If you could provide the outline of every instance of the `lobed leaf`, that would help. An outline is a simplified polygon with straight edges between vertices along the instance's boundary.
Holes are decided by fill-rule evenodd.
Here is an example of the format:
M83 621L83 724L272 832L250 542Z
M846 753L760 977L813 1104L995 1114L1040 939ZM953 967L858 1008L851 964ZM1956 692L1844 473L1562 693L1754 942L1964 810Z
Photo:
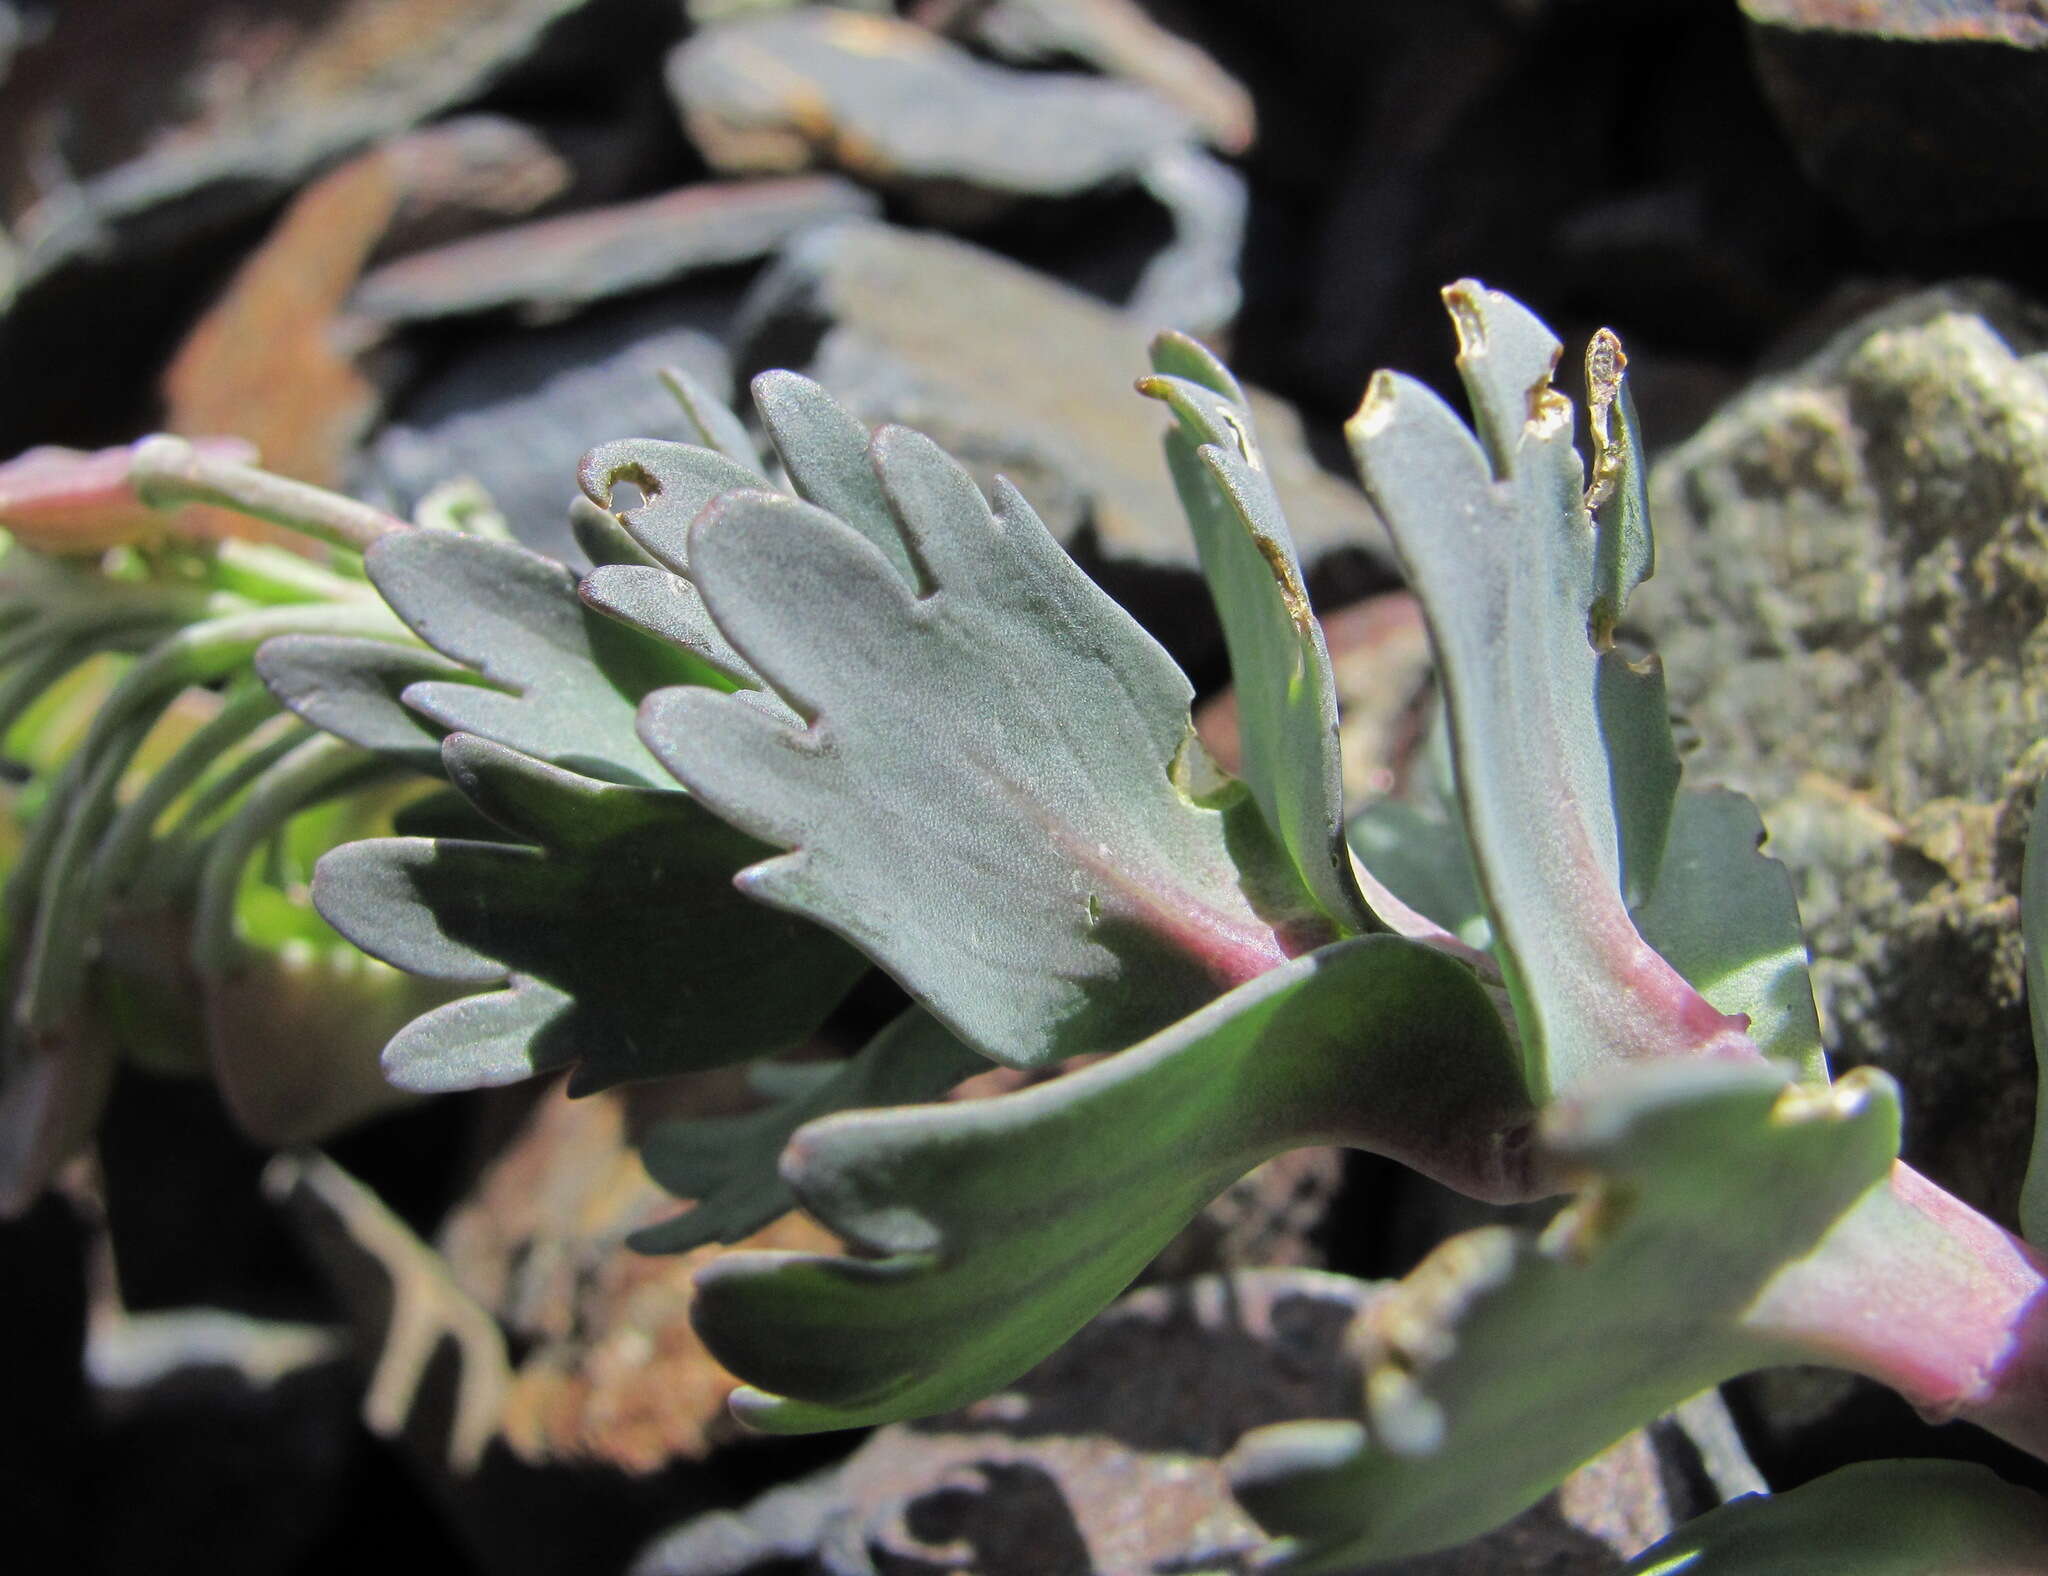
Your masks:
M391 642L338 636L286 635L269 640L255 653L254 671L278 702L319 730L436 776L440 771L440 743L446 732L403 703L402 694L415 683L480 683L480 679L464 666L432 651Z
M796 1133L783 1172L805 1207L872 1259L735 1252L701 1271L692 1318L716 1357L754 1386L734 1400L744 1421L772 1432L797 1432L856 1426L943 1411L991 1393L1049 1354L1116 1295L1209 1199L1257 1163L1287 1148L1337 1141L1385 1152L1484 1197L1520 1196L1530 1186L1519 1141L1529 1119L1513 1051L1491 1002L1466 965L1419 943L1381 935L1341 942L1267 973L1138 1046L1049 1083L988 1100L831 1116Z
M452 532L416 529L391 533L372 544L364 558L370 578L398 616L428 645L483 677L419 680L402 691L403 702L443 730L475 734L581 774L610 781L658 784L665 778L634 732L635 707L644 694L670 683L694 681L702 671L685 654L582 605L575 575L564 566L515 544Z
M681 368L664 368L659 375L696 430L698 446L722 453L726 457L759 473L759 455L744 425L723 400L716 396L704 382Z
M861 971L860 959L828 935L748 902L733 889L732 873L762 850L681 792L597 782L486 740L457 733L442 745L448 776L474 805L524 843L398 837L350 844L323 857L315 873L314 900L327 920L367 953L411 972L479 984L509 981L507 990L445 1006L410 1025L386 1050L386 1070L403 1087L426 1090L509 1082L577 1059L577 1092L693 1068L723 1065L793 1044L810 1034Z
M1602 587L1595 529L1586 507L1569 401L1550 386L1561 347L1546 328L1511 299L1466 280L1444 292L1460 335L1459 369L1472 402L1478 437L1433 393L1411 379L1379 372L1347 431L1369 494L1380 509L1431 624L1450 721L1464 820L1503 971L1515 996L1535 1087L1568 1091L1619 1060L1742 1050L1737 1027L1700 997L1635 932L1623 894L1649 887L1677 775L1658 673L1632 670L1615 650L1596 651L1588 624Z
M645 1253L685 1252L709 1242L738 1242L798 1205L794 1192L777 1166L790 1137L806 1123L836 1112L921 1103L933 1100L987 1065L926 1012L914 1008L891 1023L854 1056L836 1066L804 1064L802 1072L819 1074L768 1107L745 1115L668 1122L653 1129L640 1144L641 1159L652 1179L674 1195L695 1201L689 1212L635 1233L628 1244Z
M923 591L863 532L810 503L760 492L728 493L705 508L689 531L690 572L721 631L803 725L746 691L666 690L642 707L642 733L660 760L707 805L756 837L792 852L750 867L739 879L748 894L815 919L855 942L982 1054L1022 1067L1129 1044L1331 933L1241 790L1207 765L1188 725L1189 685L1167 655L1067 557L1017 492L1003 484L993 511L965 472L922 436L892 427L874 437L868 459Z
M1719 1011L1748 1019L1747 1035L1759 1049L1803 1082L1826 1083L1828 1072L1808 969L1808 956L1792 878L1782 864L1760 852L1765 833L1755 806L1741 794L1719 789L1683 792L1678 798L1659 877L1647 901L1633 911L1642 937Z
M1599 1088L1550 1109L1540 1125L1538 1164L1580 1176L1579 1196L1538 1236L1498 1226L1452 1238L1363 1315L1354 1337L1364 1372L1364 1421L1284 1423L1246 1435L1227 1463L1237 1496L1263 1525L1286 1538L1287 1568L1320 1572L1449 1546L1504 1522L1622 1434L1711 1385L1753 1367L1799 1359L1794 1347L1745 1323L1745 1315L1779 1274L1813 1251L1832 1227L1884 1181L1899 1148L1897 1090L1883 1074L1860 1068L1829 1089L1787 1086L1778 1070L1754 1063L1689 1061L1618 1071Z
M1139 391L1168 403L1178 420L1165 441L1166 456L1225 635L1238 702L1246 784L1321 911L1344 933L1383 928L1369 912L1352 872L1344 831L1336 690L1326 643L1309 603L1300 562L1267 468L1256 445L1247 400L1229 373L1199 342L1169 333L1152 342L1154 376L1140 381Z

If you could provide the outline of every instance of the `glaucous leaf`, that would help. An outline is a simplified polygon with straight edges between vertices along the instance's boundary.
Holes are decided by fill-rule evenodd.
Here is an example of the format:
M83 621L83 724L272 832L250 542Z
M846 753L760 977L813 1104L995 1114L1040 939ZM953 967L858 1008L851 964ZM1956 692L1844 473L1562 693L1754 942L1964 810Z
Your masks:
M681 368L664 368L659 375L664 385L675 398L694 427L698 446L716 451L759 474L759 454L742 421L704 382Z
M689 1212L635 1233L629 1244L643 1253L684 1252L710 1242L738 1242L798 1205L795 1194L778 1169L784 1147L799 1127L831 1113L929 1102L987 1065L926 1012L913 1008L876 1035L858 1054L835 1067L806 1064L804 1086L763 1109L743 1115L673 1121L654 1128L640 1144L641 1159L652 1179L674 1195L695 1201Z
M1719 789L1683 791L1678 797L1656 886L1633 914L1641 935L1720 1012L1748 1017L1748 1038L1801 1081L1826 1083L1828 1075L1794 884L1784 865L1760 852L1765 830L1753 803L1738 793Z
M2048 1569L2048 1502L1974 1463L1943 1460L1892 1460L1849 1465L1787 1492L1743 1497L1691 1521L1628 1564L1622 1576L1890 1576L2031 1576Z
M1466 280L1445 291L1461 342L1458 366L1473 406L1477 437L1443 401L1414 379L1378 372L1347 431L1368 492L1382 513L1430 622L1450 717L1463 814L1503 971L1515 996L1532 1078L1539 1090L1566 1090L1626 1059L1740 1051L1738 1027L1708 1004L1638 936L1623 901L1632 873L1654 869L1662 835L1655 804L1677 785L1658 676L1631 671L1616 650L1597 651L1588 629L1599 586L1596 532L1587 510L1569 400L1550 386L1561 346L1542 324L1511 299Z
M1521 1197L1529 1111L1499 1014L1466 965L1420 943L1380 935L1341 942L1267 973L1140 1045L1046 1084L984 1100L832 1116L798 1131L783 1168L803 1205L870 1258L734 1252L700 1272L693 1319L716 1357L751 1384L733 1403L745 1422L776 1433L843 1428L935 1413L992 1393L1050 1353L1112 1300L1183 1225L1229 1183L1275 1152L1310 1144L1345 1143L1389 1154L1483 1197Z
M1153 376L1140 381L1139 391L1168 403L1178 421L1164 441L1167 459L1225 635L1237 701L1245 782L1320 909L1343 932L1382 928L1369 913L1353 876L1344 830L1336 691L1326 641L1310 607L1300 562L1267 467L1257 447L1246 398L1226 368L1200 344L1184 335L1165 334L1152 343Z
M738 462L714 450L662 439L622 439L600 445L583 455L577 478L586 498L614 515L626 532L653 558L679 575L689 574L689 526L708 504L728 491L766 488L769 484L758 468ZM630 508L613 509L614 495L621 484L630 484L641 493L641 501Z
M440 743L445 731L402 702L403 691L417 682L478 683L482 681L467 668L430 650L407 644L334 636L290 635L268 641L256 652L255 671L273 696L290 711L321 731L436 776L441 770Z
M1744 1317L1766 1287L1883 1181L1897 1154L1900 1119L1895 1086L1883 1074L1861 1068L1830 1088L1788 1085L1775 1067L1693 1059L1615 1070L1599 1087L1550 1108L1539 1127L1538 1168L1579 1178L1578 1196L1539 1235L1493 1226L1451 1238L1363 1315L1354 1339L1364 1373L1364 1420L1280 1424L1248 1434L1226 1463L1238 1498L1265 1527L1287 1539L1287 1569L1326 1572L1449 1546L1506 1521L1615 1439L1711 1385L1756 1366L1797 1359L1789 1346L1746 1326Z
M993 511L967 474L922 435L891 427L876 434L868 455L923 592L862 532L812 504L762 492L727 493L703 510L689 531L689 570L721 631L803 724L748 694L677 688L649 698L641 731L664 765L718 814L788 854L751 866L739 879L748 894L815 919L852 940L981 1053L1020 1067L1127 1045L1331 934L1240 786L1217 774L1192 739L1189 684L1162 649L1071 561L1015 489L1001 484Z
M724 1065L785 1047L810 1034L861 971L860 958L824 932L747 901L733 889L733 873L763 850L678 791L604 783L544 764L493 742L457 733L442 746L448 776L475 806L526 843L397 838L351 843L320 860L313 895L323 916L364 951L410 972L479 984L510 982L504 991L451 1004L411 1024L386 1050L386 1070L403 1087L430 1090L503 1083L577 1060L577 1092L694 1068Z
M693 681L699 671L683 653L582 605L573 571L515 544L447 531L417 529L391 533L372 544L364 557L369 576L394 611L425 643L489 681L425 679L405 687L403 701L443 730L475 734L581 774L606 780L658 784L666 780L634 732L635 706L645 694L667 684Z

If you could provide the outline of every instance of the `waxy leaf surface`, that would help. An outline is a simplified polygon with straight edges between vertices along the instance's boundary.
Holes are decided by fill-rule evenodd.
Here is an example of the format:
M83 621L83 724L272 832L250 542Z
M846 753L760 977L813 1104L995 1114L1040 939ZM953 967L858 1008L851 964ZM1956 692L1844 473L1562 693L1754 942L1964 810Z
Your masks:
M634 732L635 706L650 690L699 676L687 656L582 604L575 575L563 565L514 544L447 531L421 529L391 533L374 543L364 557L371 579L400 618L429 645L488 680L423 680L405 688L403 700L445 731L471 733L589 777L659 785L665 778Z
M1155 376L1140 381L1140 390L1169 404L1178 421L1165 441L1167 459L1226 638L1237 700L1245 782L1317 904L1346 933L1376 928L1353 876L1344 831L1336 692L1326 642L1311 610L1299 560L1271 478L1255 441L1247 401L1229 372L1200 344L1182 335L1162 335L1152 347Z
M868 455L922 592L865 532L808 502L761 492L727 493L702 511L689 531L689 571L722 633L802 723L746 691L666 690L642 707L642 734L666 766L720 816L789 854L751 866L739 880L752 896L816 919L855 942L978 1051L1014 1066L1123 1047L1330 935L1241 786L1219 777L1191 741L1188 682L1153 640L1071 562L1017 492L1002 485L993 511L966 472L920 435L892 427L876 435Z
M927 1013L914 1008L891 1023L853 1057L771 1105L745 1115L675 1121L654 1128L640 1144L641 1160L654 1180L676 1196L696 1201L688 1213L635 1233L630 1244L641 1252L684 1252L708 1242L738 1242L797 1205L796 1195L777 1169L786 1144L800 1126L835 1112L929 1102L988 1065Z
M1615 1071L1600 1087L1545 1113L1537 1165L1579 1178L1580 1194L1540 1236L1496 1226L1452 1238L1367 1312L1354 1336L1364 1372L1364 1420L1280 1424L1247 1435L1227 1463L1238 1498L1267 1529L1288 1539L1289 1569L1336 1570L1452 1545L1506 1521L1619 1436L1711 1385L1753 1367L1798 1359L1792 1348L1744 1326L1744 1315L1776 1275L1811 1252L1833 1225L1886 1177L1898 1150L1899 1114L1895 1087L1881 1074L1861 1069L1829 1089L1796 1088L1767 1065L1694 1061Z
M1446 697L1466 825L1502 968L1514 993L1536 1087L1564 1091L1624 1059L1739 1051L1739 1029L1702 999L1638 935L1624 904L1627 889L1646 890L1659 858L1677 773L1657 675L1632 671L1615 650L1596 651L1588 627L1600 585L1595 527L1586 509L1569 401L1550 386L1561 346L1525 308L1468 280L1445 291L1460 337L1459 369L1473 405L1477 437L1440 398L1412 379L1380 372L1347 430L1369 494L1382 512L1430 622Z
M1345 1143L1386 1153L1483 1196L1516 1196L1525 1185L1520 1144L1530 1117L1498 1013L1466 965L1426 946L1389 936L1340 942L1264 975L1144 1043L1049 1083L993 1099L828 1117L796 1133L784 1169L799 1199L822 1222L877 1259L735 1252L700 1273L693 1320L719 1360L754 1386L734 1403L749 1424L779 1433L850 1427L939 1412L992 1393L1047 1355L1112 1300L1183 1225L1227 1184L1278 1151L1316 1143Z
M788 1046L809 1034L860 973L861 960L833 937L741 898L731 875L761 850L680 792L604 783L555 768L474 736L454 735L442 746L449 776L476 807L527 843L398 838L353 843L326 855L317 868L314 895L323 916L364 951L411 972L477 984L510 981L507 991L459 1001L417 1020L391 1042L384 1061L395 1082L419 1090L506 1083L577 1059L576 1090L736 1061Z
M1628 1564L1622 1576L1865 1576L2035 1576L2048 1568L2048 1501L2003 1481L1983 1465L1948 1460L1894 1460L1846 1466L1788 1492L1743 1497L1693 1520Z
M2025 980L2038 1073L2035 1124L2029 1164L2021 1194L2020 1217L2025 1237L2037 1247L2048 1247L2048 791L2038 797L2024 859L2021 900L2021 914L2025 951Z
M1800 1081L1825 1083L1828 1076L1793 880L1783 865L1759 850L1765 832L1754 805L1741 794L1719 789L1682 792L1678 797L1656 885L1633 915L1641 935L1718 1010L1748 1017L1747 1037Z
M269 640L256 652L255 671L275 698L290 711L322 731L435 776L441 771L440 742L446 732L403 703L402 694L412 684L480 682L467 668L431 650L385 641L333 636L289 635Z

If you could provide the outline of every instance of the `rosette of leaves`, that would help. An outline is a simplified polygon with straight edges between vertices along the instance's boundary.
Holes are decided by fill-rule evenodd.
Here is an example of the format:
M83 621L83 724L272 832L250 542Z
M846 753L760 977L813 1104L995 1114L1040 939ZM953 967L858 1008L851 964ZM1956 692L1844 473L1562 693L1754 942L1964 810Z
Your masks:
M415 531L377 541L363 555L366 576L426 649L400 650L353 638L273 641L258 661L263 679L299 716L375 752L446 777L439 827L340 848L320 863L314 892L322 913L369 954L423 976L455 982L472 992L408 1024L385 1049L385 1069L402 1088L434 1091L500 1084L573 1063L572 1093L752 1059L802 1042L844 995L865 964L825 931L745 900L732 877L768 851L675 784L636 733L636 709L647 695L679 686L720 694L749 688L749 675L698 612L690 582L658 559L665 523L693 491L704 496L762 476L713 449L657 444L635 448L634 473L648 480L650 503L621 519L586 504L574 515L579 542L599 567L586 577L511 542Z
M916 433L867 430L802 378L770 373L753 387L774 471L731 414L686 388L702 442L608 444L585 461L587 578L519 556L393 536L369 549L370 579L438 657L297 639L267 649L263 672L299 713L359 743L443 772L461 796L441 834L346 847L320 864L321 909L376 956L488 990L409 1026L387 1057L417 1087L497 1081L577 1058L581 1085L770 1053L837 1000L856 950L900 981L917 1005L851 1061L819 1070L766 1064L764 1112L669 1130L648 1160L700 1206L660 1233L662 1247L733 1235L794 1198L855 1246L860 1257L733 1253L701 1274L695 1319L716 1355L753 1384L734 1404L757 1427L798 1432L923 1415L1000 1390L1109 1301L1183 1222L1246 1168L1291 1145L1340 1142L1389 1154L1485 1201L1567 1200L1543 1232L1490 1228L1454 1239L1360 1316L1358 1415L1261 1429L1231 1459L1236 1488L1294 1568L1336 1568L1458 1542L1516 1512L1610 1440L1717 1380L1769 1362L1827 1361L1891 1382L1931 1416L1961 1416L2048 1452L2048 1281L2037 1253L1897 1163L1897 1091L1873 1072L1827 1082L1788 879L1759 852L1756 813L1733 795L1683 790L1656 666L1624 657L1615 630L1653 555L1622 355L1609 336L1589 356L1592 476L1579 457L1553 336L1518 304L1468 282L1449 291L1473 425L1415 382L1381 374L1351 428L1354 451L1431 621L1445 705L1440 793L1347 820L1337 789L1334 686L1283 517L1237 384L1199 345L1167 336L1143 387L1174 413L1166 448L1231 650L1248 752L1242 781L1223 775L1192 740L1188 683L1153 641L1075 568L1013 488L990 495ZM1092 1064L996 1099L922 1105L980 1058L1040 1069L1085 1052ZM1700 1553L1825 1525L1840 1496L1706 1527ZM1919 1502L1998 1497L1927 1479ZM1925 1569L1935 1532L1886 1567Z
M251 1136L279 1144L324 1135L393 1099L375 1070L382 1039L443 992L368 960L321 922L304 897L314 855L387 824L404 774L289 717L253 677L251 660L264 641L287 632L390 641L405 633L351 567L352 545L402 523L341 499L331 509L282 482L257 507L334 544L331 564L247 540L196 538L150 508L150 478L168 481L167 505L183 502L177 474L192 464L235 482L258 477L241 445L157 443L90 456L45 449L7 466L4 557L0 557L0 746L6 756L4 950L7 1014L0 1028L0 1209L26 1208L61 1161L92 1132L117 1060L127 1057L159 1071L209 1073Z
M1345 842L1328 663L1240 390L1198 345L1167 337L1144 388L1175 413L1167 448L1232 652L1248 749L1244 781L1226 779L1190 742L1187 684L1131 620L1084 581L1013 489L984 495L928 441L892 428L867 436L805 384L771 378L755 392L795 489L689 487L711 462L638 446L593 457L598 496L629 470L660 506L627 529L689 587L690 640L736 682L655 691L640 706L640 737L699 801L775 852L739 873L742 891L840 933L907 986L936 1023L983 1056L1030 1068L1079 1051L1115 1053L1048 1083L990 1100L823 1114L790 1134L781 1178L859 1257L733 1253L702 1272L695 1319L717 1356L754 1384L734 1404L757 1427L798 1432L923 1415L999 1390L1100 1309L1211 1195L1265 1156L1295 1144L1341 1142L1381 1151L1486 1200L1570 1199L1543 1233L1496 1228L1453 1240L1361 1321L1361 1416L1261 1430L1232 1459L1239 1492L1299 1569L1333 1568L1454 1543L1513 1514L1618 1435L1722 1378L1775 1361L1829 1361L1891 1382L1931 1415L1968 1417L2037 1452L2048 1446L2048 1350L2039 1256L1897 1163L1897 1092L1874 1072L1827 1082L1788 878L1759 852L1756 814L1734 795L1682 791L1656 665L1625 658L1614 631L1653 555L1620 346L1604 336L1589 361L1595 464L1586 476L1549 331L1509 299L1467 283L1450 290L1473 426L1416 383L1382 374L1351 429L1361 468L1432 622L1444 697L1448 797L1432 818L1473 910L1357 863Z

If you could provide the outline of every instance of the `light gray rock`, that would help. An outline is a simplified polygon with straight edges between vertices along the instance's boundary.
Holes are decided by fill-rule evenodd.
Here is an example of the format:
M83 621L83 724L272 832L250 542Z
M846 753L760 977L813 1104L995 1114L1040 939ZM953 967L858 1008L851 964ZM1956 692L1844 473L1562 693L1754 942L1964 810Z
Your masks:
M1140 187L1169 211L1175 239L1155 256L1139 280L1132 303L1176 327L1206 333L1230 322L1240 301L1237 269L1248 203L1243 177L1202 150L1198 118L1141 83L1065 71L1021 71L985 61L910 22L823 6L770 12L702 29L677 49L668 63L669 86L688 132L714 168L729 174L790 173L814 167L835 168L908 201L921 219L954 227L985 223L1024 198L1059 199L1108 189Z
M578 562L567 523L577 465L584 451L624 435L687 441L693 436L680 408L658 378L662 367L680 367L720 393L728 387L730 374L724 350L713 332L723 314L716 305L685 296L622 304L590 312L570 324L494 338L457 358L405 398L360 458L351 489L389 509L408 514L437 486L467 478L483 486L517 538L550 555Z
M1026 1576L1137 1576L1149 1572L1245 1573L1258 1568L1265 1536L1228 1494L1220 1459L1244 1431L1273 1421L1354 1413L1359 1379L1345 1333L1376 1294L1374 1284L1306 1270L1255 1270L1148 1288L1126 1297L1010 1390L946 1417L881 1429L839 1468L766 1495L744 1510L705 1515L656 1541L631 1567L631 1576ZM1747 1471L1717 1398L1706 1397L1685 1416L1628 1436L1507 1527L1455 1550L1374 1567L1375 1576L1605 1576L1684 1519L1717 1502L1699 1435L1717 1437Z
M926 431L985 481L1000 472L1016 483L1063 541L1087 530L1094 550L1111 563L1192 570L1194 549L1160 451L1167 415L1131 388L1149 369L1147 348L1154 326L965 242L878 224L850 224L811 232L758 281L735 330L743 371L781 364L807 371L869 422L895 421ZM1251 397L1260 440L1305 560L1350 550L1390 564L1384 530L1360 491L1315 463L1293 408L1256 390Z
M699 183L636 201L580 211L497 230L387 262L361 281L350 304L355 311L381 322L399 323L510 308L531 322L565 317L597 301L663 285L698 271L756 261L811 226L876 211L876 199L846 181L828 175L773 180Z
M2048 730L2048 381L2034 355L2048 339L2048 316L1994 289L1974 287L1925 292L1847 327L1799 367L1757 383L1660 464L1653 483L1659 569L1630 612L1665 654L1674 706L1699 737L1688 780L1729 783L1758 799L1776 852L1797 876L1829 1047L1837 1065L1877 1063L1905 1084L1908 1154L1954 1191L2010 1222L2030 1131L2034 1070L2021 993L2016 900L2020 853L2034 791L2048 760L2033 748Z

